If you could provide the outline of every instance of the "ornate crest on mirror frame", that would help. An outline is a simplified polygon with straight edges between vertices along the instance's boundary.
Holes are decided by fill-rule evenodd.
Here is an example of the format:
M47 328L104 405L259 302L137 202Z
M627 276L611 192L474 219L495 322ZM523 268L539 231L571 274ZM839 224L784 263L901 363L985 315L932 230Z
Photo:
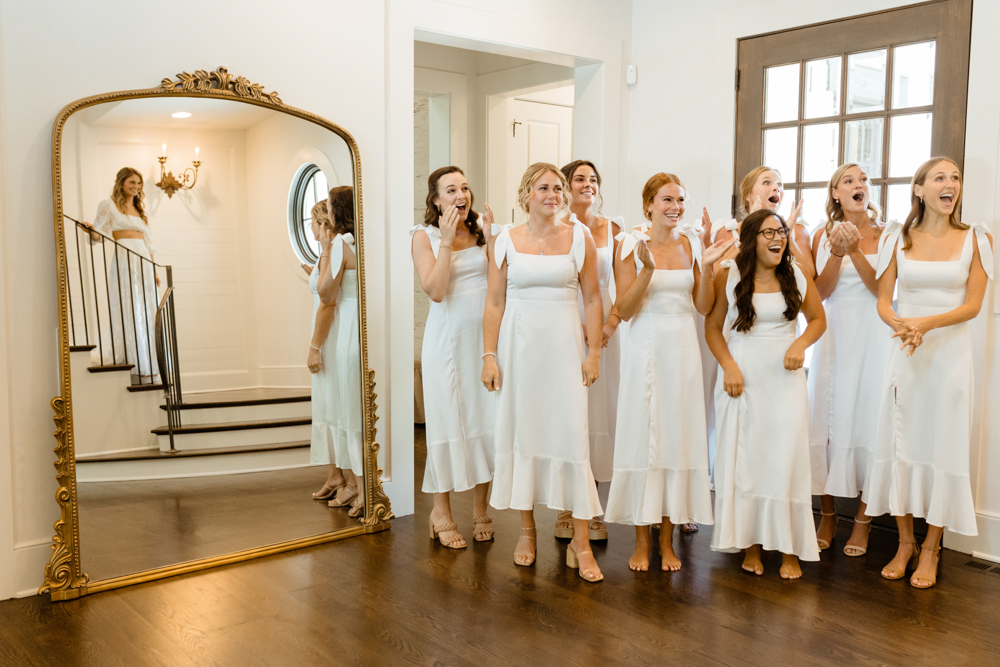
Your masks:
M377 443L375 373L368 365L361 166L358 147L351 134L339 126L317 115L286 105L275 92L266 93L261 85L231 74L224 66L213 71L197 70L192 74L180 72L175 79L163 78L159 87L110 93L80 99L63 108L54 122L52 137L52 180L59 318L61 394L50 401L55 414L57 502L61 516L54 524L52 551L38 594L49 594L53 601L73 599L82 595L238 562L386 529L393 516L388 498L382 487L382 468L378 467L377 455L380 449ZM66 236L64 227L61 164L61 137L66 122L73 113L97 104L158 96L201 97L231 100L273 109L312 122L337 134L347 143L353 159L357 258L359 281L359 312L361 336L362 404L364 441L365 507L357 527L176 564L91 583L81 564L80 532L70 370L70 346L68 318Z

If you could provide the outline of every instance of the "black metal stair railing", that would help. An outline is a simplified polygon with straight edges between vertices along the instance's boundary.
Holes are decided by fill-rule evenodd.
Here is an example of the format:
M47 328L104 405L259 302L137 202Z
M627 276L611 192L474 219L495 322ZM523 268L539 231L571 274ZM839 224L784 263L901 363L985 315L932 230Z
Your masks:
M168 433L170 445L170 452L176 452L174 444L174 431L181 426L181 416L182 394L174 310L174 287L169 285L162 296L157 310L155 322L155 332L156 348L161 380L163 385L168 424ZM167 266L168 283L172 283L171 268Z

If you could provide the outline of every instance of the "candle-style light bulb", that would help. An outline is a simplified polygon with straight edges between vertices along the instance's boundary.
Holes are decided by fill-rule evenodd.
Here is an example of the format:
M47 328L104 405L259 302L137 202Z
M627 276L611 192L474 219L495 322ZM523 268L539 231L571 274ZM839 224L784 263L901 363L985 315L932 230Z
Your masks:
M162 156L166 157L166 145L167 144L163 143L161 148L161 152Z
M199 147L196 147L195 152L195 156L197 162L198 159L199 151L200 151Z

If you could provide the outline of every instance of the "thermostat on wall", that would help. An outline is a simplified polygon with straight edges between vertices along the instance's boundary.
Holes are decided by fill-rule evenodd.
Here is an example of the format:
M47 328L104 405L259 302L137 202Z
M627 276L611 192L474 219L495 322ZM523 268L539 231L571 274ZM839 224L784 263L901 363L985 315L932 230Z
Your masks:
M628 65L626 71L626 83L629 85L635 85L637 82L637 67L634 65Z

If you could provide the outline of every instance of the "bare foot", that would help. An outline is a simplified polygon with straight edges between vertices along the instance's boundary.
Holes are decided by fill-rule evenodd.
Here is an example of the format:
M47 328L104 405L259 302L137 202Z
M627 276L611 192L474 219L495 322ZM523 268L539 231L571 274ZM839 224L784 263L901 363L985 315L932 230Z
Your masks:
M894 558L881 570L881 576L886 579L895 580L900 579L905 576L907 565L917 551L915 543L909 542L901 542Z
M801 578L802 573L797 556L790 554L782 554L782 564L779 570L781 578L789 580Z
M863 555L867 552L867 547L870 529L870 519L860 522L856 519L850 536L844 548L844 553L849 556L855 557Z
M832 515L821 514L820 522L816 532L817 542L821 550L828 548L833 542L836 531L836 527L838 518L835 513Z
M764 570L760 555L760 545L755 545L744 550L745 558L742 567L745 571L753 573L759 576L763 574Z
M650 539L648 526L636 526L636 545L633 554L629 560L629 568L634 571L639 571L643 572L648 571L649 563Z
M940 549L924 548L920 553L917 567L910 579L911 585L917 588L928 588L936 585L936 580L939 561L939 553Z
M659 537L659 542L661 557L661 569L664 571L679 571L683 565L674 553L672 543L673 531L671 525L671 530L665 530L661 529Z
M520 530L520 536L514 552L514 560L517 565L526 566L530 566L535 561L536 547L536 532L534 527L527 528L523 527Z

